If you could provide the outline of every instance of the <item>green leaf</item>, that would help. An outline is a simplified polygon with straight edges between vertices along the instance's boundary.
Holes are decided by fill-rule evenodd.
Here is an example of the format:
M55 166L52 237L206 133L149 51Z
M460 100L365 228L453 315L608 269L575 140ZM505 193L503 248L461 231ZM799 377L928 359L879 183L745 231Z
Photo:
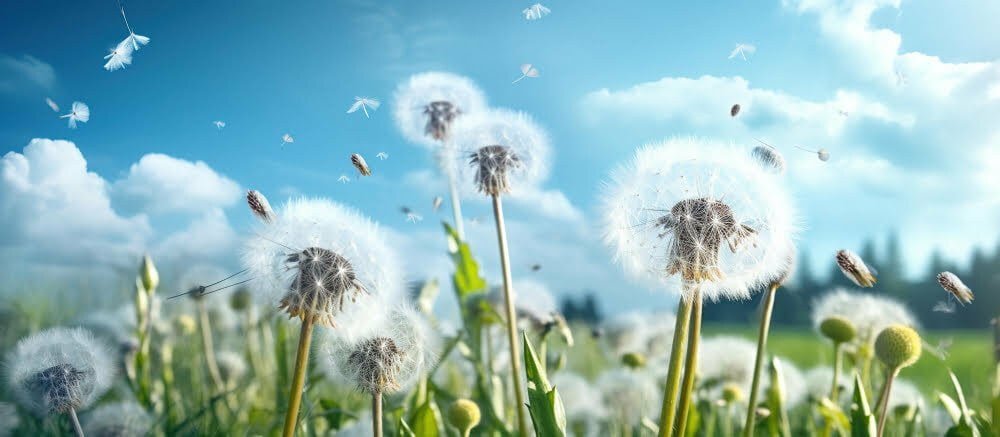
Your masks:
M784 390L784 379L780 360L776 357L772 357L769 369L769 374L771 382L767 392L767 404L772 414L768 418L769 429L772 435L781 435L786 437L790 437L791 433L788 415L785 407Z
M564 408L556 388L552 387L547 378L544 367L540 363L534 350L525 333L523 339L525 370L528 381L528 409L532 420L536 435L540 437L564 437L566 433L566 421Z
M348 419L352 418L353 416L349 414L345 414L346 412L338 402L332 399L326 398L321 398L319 401L320 408L322 409L322 415L326 420L331 429L340 429Z
M468 244L460 239L456 231L447 223L443 223L449 242L449 247L455 248L454 252L450 254L456 266L456 270L453 276L453 283L460 302L464 304L467 297L471 294L485 291L487 287L487 283L485 279L481 277L478 264L475 260Z
M957 402L955 402L949 395L942 393L937 394L939 401L942 405L955 425L961 423L963 414Z
M865 394L860 376L855 373L854 392L851 410L851 437L873 437L877 435L877 422L872 412Z
M945 432L945 437L973 437L978 436L977 431L972 427L964 423L962 423L952 427Z
M418 407L414 414L412 432L416 435L422 437L438 437L441 433L441 416L435 403L429 400L419 407Z

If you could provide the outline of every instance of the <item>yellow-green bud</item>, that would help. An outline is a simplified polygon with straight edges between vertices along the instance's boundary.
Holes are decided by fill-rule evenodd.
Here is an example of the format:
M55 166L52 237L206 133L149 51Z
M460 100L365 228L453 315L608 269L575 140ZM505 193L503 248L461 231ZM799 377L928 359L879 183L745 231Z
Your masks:
M832 316L823 320L820 324L819 329L822 334L837 344L849 342L855 338L856 334L856 329L850 321L844 318L837 316Z
M174 320L174 326L176 330L183 334L190 334L194 333L197 327L197 324L195 320L192 316L183 314L177 316Z
M148 255L144 255L140 268L140 276L144 289L148 292L153 292L159 283L159 277L158 272L152 260Z
M743 391L737 384L729 383L724 385L722 389L722 398L726 404L730 404L741 401L743 397Z
M250 307L252 300L252 296L249 290L243 287L241 287L232 294L230 298L230 307L236 311L243 311Z
M623 364L628 367L634 369L638 369L644 367L646 363L646 359L644 355L640 353L634 352L630 352L624 354L621 359Z
M481 413L477 404L471 400L465 399L458 399L449 406L448 413L448 417L450 424L460 430L463 435L467 435L471 429L478 425L481 419Z
M875 344L875 353L879 360L890 370L897 370L911 365L920 358L922 347L922 342L918 333L911 328L903 325L896 324L885 329L877 336Z

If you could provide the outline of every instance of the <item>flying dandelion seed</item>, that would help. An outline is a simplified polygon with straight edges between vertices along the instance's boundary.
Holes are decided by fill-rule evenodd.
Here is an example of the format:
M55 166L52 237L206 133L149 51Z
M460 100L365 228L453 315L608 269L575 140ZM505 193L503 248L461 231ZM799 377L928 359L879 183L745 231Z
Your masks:
M525 19L531 21L538 20L547 15L551 12L550 9L539 3L535 4L521 11Z
M964 284L958 276L950 272L945 271L938 274L937 276L937 280L941 287L957 300L961 304L963 305L971 303L974 299L974 295L970 288Z
M295 141L293 137L289 134L287 133L282 136L282 141L281 146L282 148L285 144L294 143Z
M539 77L540 73L538 69L531 64L522 64L520 68L522 73L522 75L511 83L516 83L526 78L535 78Z
M119 0L119 5L120 11L129 34L126 38L116 45L105 58L109 61L104 65L105 70L112 71L124 68L126 65L130 65L132 61L133 53L140 50L141 46L147 45L150 41L148 37L136 34L131 27L126 16L123 6Z
M408 222L415 223L423 220L422 216L414 212L411 212L406 214L406 221Z
M352 164L357 170L361 176L371 176L371 171L364 158L359 154L355 153L350 156L350 160Z
M845 110L841 109L838 109L838 114L844 117L845 117L849 116L849 112Z
M77 126L77 122L85 123L89 121L90 115L90 109L85 103L77 101L73 101L70 113L60 116L60 118L68 118L68 126L74 130Z
M380 160L384 160L388 159L389 155L385 152L380 152L376 154L376 157L380 159Z
M540 271L542 267L541 264L533 264L531 267L531 271L536 272Z
M227 124L223 121L214 121L213 124L218 130L222 130L226 125Z
M848 250L839 250L836 254L835 258L838 266L844 275L856 285L865 288L872 288L877 281L874 270L871 266L867 265L861 257L854 253Z
M432 202L432 207L434 212L438 212L443 202L443 198L440 196L435 196Z
M827 162L830 158L830 154L827 149L823 148L816 150L812 150L796 145L794 147L807 152L811 153L815 153L820 161Z
M45 103L47 104L49 108L51 108L53 112L59 112L60 109L57 103L55 102L50 98L46 97L45 99Z
M755 53L756 49L755 45L743 43L739 43L731 52L728 57L728 59L732 59L739 55L744 61L748 61L747 55L751 55Z
M730 110L730 113L731 117L735 117L739 114L741 109L741 105L739 104L733 104Z
M355 97L355 101L350 107L347 111L347 113L353 113L361 109L367 118L370 118L369 109L373 112L377 110L381 103L377 99L365 97Z
M338 178L337 181L345 184L349 182L350 182L350 178L345 174L341 174Z
M940 301L936 302L932 309L933 312L952 313L956 311L957 306L953 301L949 300Z
M784 173L786 166L785 160L778 150L769 144L756 138L754 139L762 144L753 148L751 154L756 161L766 170L779 174Z

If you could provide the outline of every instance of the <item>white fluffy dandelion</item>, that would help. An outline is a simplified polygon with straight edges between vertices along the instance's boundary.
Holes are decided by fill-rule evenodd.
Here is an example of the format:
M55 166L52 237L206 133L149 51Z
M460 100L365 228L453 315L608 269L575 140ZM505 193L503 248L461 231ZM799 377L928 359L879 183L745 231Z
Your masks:
M467 164L459 166L459 185L466 189L474 188L482 193L491 195L511 192L516 194L520 186L537 186L547 177L551 152L547 133L525 113L499 109L493 109L464 117L455 123L453 141L461 153L459 159Z
M825 320L832 317L839 317L850 321L856 330L861 343L871 343L880 331L893 324L899 324L915 328L919 326L917 319L902 303L888 297L846 290L839 287L827 293L813 302L812 319L814 325L818 330L821 323Z
M830 397L831 387L834 372L832 367L821 366L812 368L806 371L804 375L806 394L810 397L817 400ZM852 394L850 389L844 380L839 378L837 394L839 399L834 401L839 404L844 403Z
M133 47L129 44L120 43L110 50L108 54L103 57L106 61L103 68L109 71L115 71L123 68L132 63Z
M394 98L394 118L398 129L408 141L430 148L436 148L447 142L452 124L463 116L480 112L487 108L485 96L474 82L465 77L445 72L427 72L412 76L397 88Z
M607 411L602 401L602 394L596 386L578 374L568 371L561 371L551 377L551 384L557 391L563 403L568 428L573 431L572 435L587 436L597 436L600 430L600 421L607 416Z
M60 116L60 118L68 118L68 126L74 130L77 126L77 122L85 123L89 121L90 115L90 111L89 106L82 102L74 101L72 104L70 113Z
M905 379L895 379L892 385L892 389L887 403L887 407L890 411L899 408L918 408L922 411L926 411L926 401L923 395L915 384Z
M154 422L150 414L137 403L129 401L122 401L100 405L83 417L83 430L87 436L112 436L119 437L142 436L149 434L153 427Z
M747 299L753 289L769 284L787 272L796 230L796 215L785 189L775 175L764 170L747 154L719 144L695 139L672 139L663 143L639 149L633 159L613 172L604 197L605 239L628 274L645 284L668 290L681 290L681 283L696 284L705 298L716 300L720 298ZM687 298L693 287L684 287L682 292Z
M612 369L604 372L597 380L597 385L605 408L609 416L613 416L622 423L637 426L644 417L655 415L656 406L660 403L660 391L655 381L643 373L620 369Z
M243 354L234 351L227 350L218 352L216 358L221 377L228 385L234 385L244 377L248 371L248 364Z
M288 133L284 133L286 134L283 134L281 140L282 140L281 145L282 147L286 144L294 143L295 141L294 137Z
M733 384L749 392L753 375L756 353L756 344L742 338L726 336L704 338L700 345L698 364L698 374L701 388L709 393L709 398L715 400L720 399L723 387L727 384Z
M6 362L9 386L17 401L25 408L40 416L67 413L75 417L75 411L87 408L109 388L116 369L110 348L84 329L52 328L32 335L19 341L8 355Z
M321 324L334 325L335 321L353 301L366 295L382 302L390 302L402 295L403 279L398 259L379 226L351 208L323 199L297 199L290 201L277 213L273 224L259 228L248 241L243 252L243 264L257 280L252 283L252 290L264 300L285 309L291 316L314 319ZM362 315L345 314L354 323L361 323ZM362 299L359 304L368 305L372 299Z
M216 126L218 130L222 130L226 125L225 121L217 120L215 121L213 121L213 125Z

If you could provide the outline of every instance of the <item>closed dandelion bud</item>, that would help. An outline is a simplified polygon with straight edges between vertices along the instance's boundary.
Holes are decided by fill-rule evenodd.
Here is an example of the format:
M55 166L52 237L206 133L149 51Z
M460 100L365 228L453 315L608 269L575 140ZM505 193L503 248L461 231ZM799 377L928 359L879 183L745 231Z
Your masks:
M244 311L248 309L252 303L252 297L251 293L247 288L241 287L236 290L230 297L230 307L236 311Z
M83 420L83 426L84 434L88 436L109 437L120 437L143 436L149 434L153 427L153 419L141 406L134 402L126 401L122 402L116 402L99 406L85 416Z
M39 416L67 412L73 409L83 409L90 405L109 388L115 371L110 348L95 338L90 332L83 329L52 328L32 335L20 341L8 355L6 362L10 387L19 403Z
M151 293L159 286L159 277L158 272L150 256L148 255L144 255L140 269L140 275L142 286L147 292Z
M644 367L646 363L646 358L643 354L635 352L630 352L622 355L622 364L632 369L639 369Z
M855 338L856 334L855 328L851 322L843 317L833 316L823 320L820 324L819 329L822 335L837 344L846 343L851 341Z
M877 334L890 325L899 324L915 327L919 325L917 319L907 308L904 304L886 296L840 289L834 289L821 297L814 302L811 316L814 326L818 331L822 322L832 317L839 317L849 321L855 330L857 339L852 341L858 344L859 349L871 356L871 352L863 349L868 348L874 341Z
M448 411L448 419L450 424L461 431L463 435L467 435L470 430L479 424L481 417L481 411L476 403L467 399L458 399L449 406Z
M729 383L724 385L722 389L722 400L727 404L731 404L742 401L744 394L743 390L741 389L739 385L733 383Z
M192 334L196 331L197 327L197 323L195 319L189 315L183 314L176 317L173 322L174 328L179 332L183 334L188 335Z
M895 370L912 365L919 359L922 349L922 342L918 333L913 329L903 325L893 325L883 330L878 336L875 343L875 353L878 358L888 369Z

